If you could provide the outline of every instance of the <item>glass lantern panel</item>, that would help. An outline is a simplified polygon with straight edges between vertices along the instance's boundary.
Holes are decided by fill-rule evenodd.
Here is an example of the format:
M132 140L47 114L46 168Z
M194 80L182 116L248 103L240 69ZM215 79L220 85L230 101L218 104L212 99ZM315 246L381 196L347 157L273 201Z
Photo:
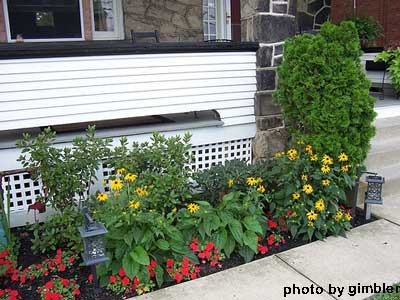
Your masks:
M85 251L89 259L93 259L102 257L106 256L105 248L105 244L103 238L103 236L92 236L94 237L89 237L84 239L84 243Z

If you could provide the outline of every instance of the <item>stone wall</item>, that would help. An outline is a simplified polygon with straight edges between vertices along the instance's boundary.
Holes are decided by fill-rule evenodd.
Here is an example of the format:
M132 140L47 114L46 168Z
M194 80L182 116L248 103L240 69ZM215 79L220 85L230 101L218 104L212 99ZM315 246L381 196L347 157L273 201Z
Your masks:
M255 104L257 131L253 146L253 157L255 161L269 158L279 151L284 150L288 140L288 135L285 129L280 107L273 102L273 94L277 87L277 66L281 63L283 56L283 44L285 39L294 35L296 27L295 17L296 13L296 0L241 0L242 26L242 40L247 41L256 41L260 43L260 47L257 53L257 92L255 98Z
M161 41L203 41L202 16L202 0L123 0L124 22L126 39L130 39L130 32L132 29L136 31L148 31L159 30Z
M330 18L331 10L331 0L297 0L297 31L301 32L305 31L316 30L320 29L321 25L325 22Z

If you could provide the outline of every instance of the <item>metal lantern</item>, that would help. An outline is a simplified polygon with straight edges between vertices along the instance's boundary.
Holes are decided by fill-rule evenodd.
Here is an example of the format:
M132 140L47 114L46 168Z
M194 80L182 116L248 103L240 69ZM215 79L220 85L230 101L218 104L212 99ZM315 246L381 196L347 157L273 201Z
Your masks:
M84 206L83 210L85 219L85 226L78 227L84 246L84 252L82 256L85 266L91 266L108 261L109 259L106 254L105 242L104 241L104 236L107 232L107 231L103 224L95 223L88 213L88 208Z
M382 205L383 204L382 193L382 186L385 181L384 177L380 176L378 176L375 172L375 174L368 176L366 176L367 185L367 189L365 193L365 198L364 205L365 217L368 221L371 217L371 204L378 204Z

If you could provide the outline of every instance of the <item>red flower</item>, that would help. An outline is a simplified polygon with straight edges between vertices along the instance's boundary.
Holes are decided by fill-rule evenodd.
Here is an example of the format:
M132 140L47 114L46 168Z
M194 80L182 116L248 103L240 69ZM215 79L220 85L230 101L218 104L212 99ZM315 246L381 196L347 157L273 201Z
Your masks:
M259 243L262 239L262 238L263 237L259 236L257 238Z
M182 267L181 272L182 270L182 275L187 276L189 275L189 268L187 267Z
M213 267L215 267L216 263L214 260L210 262L210 266Z
M154 278L155 276L155 272L151 269L150 271L149 269L149 274L150 278Z
M259 244L257 247L257 248L261 254L264 254L268 252L268 250L269 250L267 246L264 246Z
M174 264L174 260L170 259L169 258L166 262L166 265L170 267L171 266Z
M192 273L191 272L190 277L192 280L197 278L197 274L196 273Z
M44 276L48 276L49 273L48 270L43 270L43 274Z
M61 264L59 267L59 271L65 271L66 267L64 264Z
M26 277L25 276L22 276L20 277L20 281L23 285L26 281Z
M75 260L75 258L73 257L71 257L67 260L71 263L73 263Z
M199 258L204 259L205 257L205 253L204 252L200 252L198 255Z
M278 227L278 224L277 223L273 221L268 219L268 225L270 229L273 229Z
M269 234L268 241L267 242L270 247L274 242L274 238L275 239L273 234L271 234L270 236Z
M68 287L69 285L69 280L62 278L61 277L61 281L64 287Z
M127 285L131 282L130 281L128 277L124 277L121 281L122 284Z
M293 213L292 210L288 210L286 213L287 216L293 215L291 214Z
M52 281L48 281L45 285L45 287L48 291L49 290L53 288L53 282Z
M76 288L76 289L73 290L73 294L76 295L80 295L80 290Z
M89 274L88 276L88 280L91 284L92 283L94 279L94 275L93 274Z
M171 274L173 270L170 268L166 268L166 271L170 274Z
M282 237L281 241L284 245L286 242L286 241L284 237Z
M178 283L179 283L183 280L183 276L179 273L176 273L174 277L174 280Z
M209 259L211 257L211 253L209 251L205 251L204 255L205 253L205 258Z
M195 272L198 273L201 271L200 267L195 266L197 267L195 267Z
M62 250L61 249L57 249L56 252L57 255L61 255L62 254Z
M19 274L15 273L11 276L11 280L14 281L18 281L19 276L17 275Z
M210 242L206 245L205 250L207 251L211 251L214 247L214 243L212 242Z
M6 257L6 255L7 257L9 253L8 249L4 249L0 254L0 258L2 259Z
M192 241L193 243L198 244L198 239L197 238L193 238Z
M120 268L120 269L118 273L119 276L122 277L126 276L126 274L123 268Z
M277 241L274 245L276 247L278 247L280 245Z
M189 265L189 259L187 257L183 257L182 264L182 268L187 268Z
M133 282L133 283L137 285L140 284L140 280L136 277L134 277Z
M197 252L199 251L198 245L194 243L191 243L189 246L192 251Z
M150 266L153 268L157 266L157 262L156 261L152 259L150 263Z
M110 276L109 281L109 283L113 284L113 282L114 284L117 280L115 276Z
M62 257L58 255L55 257L54 263L55 261L55 264L61 264L62 262Z

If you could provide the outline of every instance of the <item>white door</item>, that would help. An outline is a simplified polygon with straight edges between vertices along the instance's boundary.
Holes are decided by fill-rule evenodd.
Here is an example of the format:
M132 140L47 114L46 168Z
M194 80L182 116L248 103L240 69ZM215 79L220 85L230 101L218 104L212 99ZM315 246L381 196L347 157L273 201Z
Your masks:
M124 37L122 17L123 17L121 0L92 0L92 16L93 40L104 40L123 39Z
M231 9L230 0L203 0L203 30L204 40L228 39L229 41L231 38Z

